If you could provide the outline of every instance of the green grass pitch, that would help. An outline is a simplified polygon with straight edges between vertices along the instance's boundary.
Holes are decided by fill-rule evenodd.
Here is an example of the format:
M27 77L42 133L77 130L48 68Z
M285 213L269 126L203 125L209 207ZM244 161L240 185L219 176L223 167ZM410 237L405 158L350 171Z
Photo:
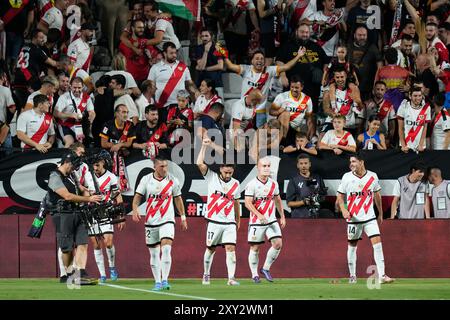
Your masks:
M160 300L164 299L175 300L193 299L206 300L210 299L227 300L271 300L286 299L290 300L299 299L365 299L443 299L450 300L450 279L397 279L395 283L382 285L380 289L369 290L365 279L358 279L358 283L353 285L348 284L346 279L277 279L273 284L263 280L262 284L255 284L248 280L240 280L241 285L237 287L227 286L225 279L213 279L210 286L203 286L200 279L178 279L170 281L173 289L159 293L150 292L154 282L149 279L120 279L115 282L106 281L106 285L83 286L79 289L70 289L64 284L60 284L57 279L0 279L0 299L59 299L70 300L74 299L89 300L95 299L116 300Z

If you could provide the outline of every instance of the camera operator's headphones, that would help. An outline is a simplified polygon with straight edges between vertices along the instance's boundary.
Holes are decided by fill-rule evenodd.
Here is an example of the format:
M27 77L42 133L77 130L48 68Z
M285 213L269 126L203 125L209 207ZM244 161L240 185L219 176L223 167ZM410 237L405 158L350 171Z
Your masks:
M94 156L94 163L98 162L102 160L105 161L105 167L108 168L112 168L112 160L111 156L109 152L103 149L102 149L99 153Z

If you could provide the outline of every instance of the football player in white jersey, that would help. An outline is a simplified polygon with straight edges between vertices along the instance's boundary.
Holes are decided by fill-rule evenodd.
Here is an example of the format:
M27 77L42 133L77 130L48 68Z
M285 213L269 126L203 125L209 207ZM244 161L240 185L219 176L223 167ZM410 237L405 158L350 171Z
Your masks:
M271 248L268 250L265 262L260 271L270 283L274 281L270 273L270 268L280 253L282 246L282 239L281 228L284 228L286 224L281 198L279 194L279 187L277 182L270 177L271 173L270 171L271 163L269 157L265 157L258 160L257 167L257 176L248 183L245 190L245 206L250 211L250 215L248 233L248 241L250 245L249 255L248 259L254 283L260 283L261 281L258 273L259 255L260 247L265 241L265 236L271 243ZM280 224L278 223L275 211L275 206L280 215Z
M113 242L114 227L111 223L100 225L96 222L90 226L88 231L94 250L95 259L100 275L100 282L102 283L106 282L106 276L103 251L102 247L106 248L110 273L110 279L115 282L118 278L118 273L115 266L115 248ZM118 177L106 169L106 167L112 167L112 160L110 155L106 150L102 150L99 154L96 155L93 166L95 176L94 177L100 193L104 197L103 201L109 201L113 199L115 204L120 205L123 201L118 185ZM118 229L121 231L126 223L124 222L118 224Z
M154 172L143 177L140 182L136 190L132 205L133 209L133 221L138 222L141 220L140 213L138 208L143 197L146 199L145 210L146 215L145 220L145 229L146 243L149 248L150 254L150 262L155 282L154 291L168 290L171 288L168 281L172 261L171 254L171 249L175 231L175 212L172 200L174 201L178 212L181 217L182 229L187 230L187 224L184 205L181 195L181 187L177 179L168 174L168 161L160 157L154 158Z
M374 259L376 263L379 283L390 283L395 281L385 274L385 265L380 233L373 205L374 201L378 211L378 222L381 224L383 220L382 202L379 181L377 174L366 169L363 155L359 153L350 156L350 171L343 176L337 191L337 201L344 218L347 222L348 246L347 254L348 266L350 274L349 283L353 284L357 282L356 277L356 253L358 240L361 240L363 230L370 239L373 247L374 255Z
M232 178L234 171L234 165L222 164L219 173L213 171L204 163L205 154L207 147L211 144L211 140L206 137L203 142L197 161L197 165L199 169L206 181L208 186L207 211L204 218L208 221L206 244L207 247L204 256L204 272L202 284L206 285L210 285L210 271L216 249L216 247L221 245L225 247L226 253L226 264L228 272L228 285L240 285L235 279L236 261L235 246L236 248L237 231L240 225L240 205L239 201L240 195L240 185L238 180Z

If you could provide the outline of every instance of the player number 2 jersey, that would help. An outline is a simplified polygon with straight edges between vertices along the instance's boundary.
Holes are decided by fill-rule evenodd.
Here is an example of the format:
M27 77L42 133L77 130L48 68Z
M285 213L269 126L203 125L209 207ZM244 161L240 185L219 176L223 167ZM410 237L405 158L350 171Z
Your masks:
M239 181L233 178L230 181L226 182L221 179L218 173L217 173L209 169L204 177L207 182L208 188L207 210L206 212L205 219L221 223L235 223L234 199L240 199L240 186Z
M276 208L274 198L279 195L279 187L277 182L270 178L264 183L256 177L250 181L245 190L245 197L249 196L253 197L253 204L258 211L265 216L269 223L276 221L275 206ZM256 224L260 224L258 217L254 214L250 212L250 218L249 225Z
M175 215L173 203L173 198L181 195L181 188L177 179L169 175L162 179L156 179L153 172L151 174L144 176L137 187L136 192L137 193L145 197L146 201L145 206L145 212L146 216L145 221L146 225L150 226L159 225L168 222L175 222L174 214Z
M342 194L346 195L347 208L350 214L350 219L347 219L347 222L364 222L376 218L375 212L373 207L374 197L374 193L381 190L378 177L376 173L367 170L366 174L362 177L358 177L352 172L345 173L343 177L337 191Z

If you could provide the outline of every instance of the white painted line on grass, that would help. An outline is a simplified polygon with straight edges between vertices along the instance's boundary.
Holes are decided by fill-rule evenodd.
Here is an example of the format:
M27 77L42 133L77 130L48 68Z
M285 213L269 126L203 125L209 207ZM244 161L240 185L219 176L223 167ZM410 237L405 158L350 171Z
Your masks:
M119 289L144 292L156 294L165 295L177 297L188 298L198 300L216 300L212 298L210 298L187 295L171 293L166 292L154 291L143 289L129 287L104 283L99 283L99 285L104 286L106 286Z

